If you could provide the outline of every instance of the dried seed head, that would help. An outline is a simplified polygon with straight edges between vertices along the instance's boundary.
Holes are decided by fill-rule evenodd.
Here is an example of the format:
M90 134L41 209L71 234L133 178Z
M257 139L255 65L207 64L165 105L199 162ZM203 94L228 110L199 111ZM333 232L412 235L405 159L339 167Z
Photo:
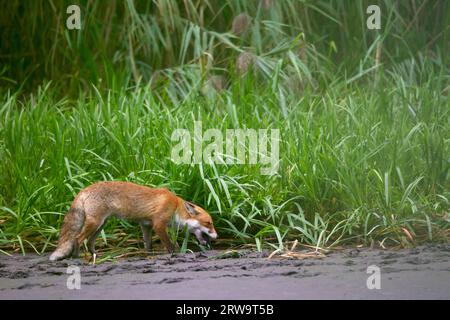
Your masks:
M218 93L226 89L227 85L227 83L225 77L220 75L213 75L208 78L208 79L200 89L202 94L207 97L212 98Z
M272 6L275 1L276 0L262 0L262 4L264 9L267 10L269 10L271 6Z
M252 53L248 52L242 52L239 56L236 63L236 69L239 74L243 74L243 73L247 72L251 65L252 66L253 66L255 61L255 57Z
M304 63L307 59L306 45L303 45L299 48L298 52L298 56Z
M251 22L251 17L245 13L242 13L237 16L234 19L232 23L232 33L236 35L239 35L247 31L250 26Z
M226 87L227 86L225 77L220 75L212 75L208 80L208 84L217 91L219 92L224 90Z
M318 85L317 81L313 78L308 77L304 76L299 76L294 70L290 70L289 75L286 79L283 80L283 83L286 88L290 91L297 94L303 94L308 87L312 90L316 90L318 86Z

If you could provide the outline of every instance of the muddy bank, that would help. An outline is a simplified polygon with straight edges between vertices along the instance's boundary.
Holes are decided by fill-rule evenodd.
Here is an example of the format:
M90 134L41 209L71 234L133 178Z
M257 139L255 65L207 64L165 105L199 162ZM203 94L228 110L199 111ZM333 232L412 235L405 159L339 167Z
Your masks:
M17 255L10 257L0 255L0 299L450 299L450 245L442 245L422 246L417 248L394 251L363 249L348 249L331 253L321 259L292 260L276 258L267 259L268 252L259 253L250 251L240 251L236 254L223 254L225 251L209 251L205 253L166 255L154 257L125 259L112 262L106 262L96 266L88 265L81 259L76 259L50 263L47 256L28 255L25 257ZM68 266L79 266L81 289L68 290L66 281L70 275L66 273ZM367 268L372 265L379 267L381 276L380 289L367 289L367 279L372 275L367 273Z

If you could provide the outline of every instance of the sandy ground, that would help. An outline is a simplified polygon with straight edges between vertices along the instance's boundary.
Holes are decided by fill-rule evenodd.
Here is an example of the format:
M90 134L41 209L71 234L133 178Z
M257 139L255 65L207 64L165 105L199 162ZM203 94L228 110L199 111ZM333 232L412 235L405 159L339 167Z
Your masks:
M155 257L122 259L114 262L107 262L94 266L88 265L81 259L68 260L52 263L47 260L47 256L28 255L24 257L17 255L10 257L0 255L0 299L203 299L387 299L450 299L450 245L431 245L397 251L387 251L372 249L348 249L331 253L321 259L291 260L274 257L268 260L268 252L260 253L242 250L238 255L223 254L225 251L210 251L203 253L179 254L175 256L163 255ZM66 273L68 265L80 267L81 289L67 289L67 280L70 275ZM380 268L381 280L381 288L369 290L366 283L371 274L366 273L369 265L375 265Z

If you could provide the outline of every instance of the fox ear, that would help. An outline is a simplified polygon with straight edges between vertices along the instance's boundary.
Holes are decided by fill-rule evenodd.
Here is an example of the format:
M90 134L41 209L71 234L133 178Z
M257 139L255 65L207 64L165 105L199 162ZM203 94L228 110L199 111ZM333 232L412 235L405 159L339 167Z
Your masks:
M194 216L198 214L195 210L195 206L192 203L188 202L184 202L185 207L188 212L190 215L194 215Z

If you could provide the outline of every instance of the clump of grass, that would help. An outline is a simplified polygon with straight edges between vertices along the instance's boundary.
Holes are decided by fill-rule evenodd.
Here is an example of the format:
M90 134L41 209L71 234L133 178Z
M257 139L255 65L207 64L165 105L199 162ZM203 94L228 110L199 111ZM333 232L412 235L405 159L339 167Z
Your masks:
M173 95L172 87L168 86L159 95L143 87L115 92L90 94L75 101L57 98L50 83L24 101L11 93L3 95L0 113L1 164L0 177L0 219L1 223L0 242L3 251L16 248L24 252L30 249L40 252L51 248L64 214L76 193L82 188L98 180L127 180L151 186L166 186L181 196L205 207L212 213L221 238L232 238L237 243L273 244L276 249L289 239L297 239L303 243L323 247L346 243L414 244L426 240L439 240L448 226L449 191L448 186L449 122L449 101L443 93L445 88L444 73L435 62L425 60L413 65L422 65L427 74L422 82L415 82L421 71L415 69L416 75L395 71L378 74L378 81L368 91L365 76L349 83L337 82L321 92L306 92L301 99L273 84L246 83L253 88L243 94L239 82L232 83L230 89L209 97L187 92L183 101ZM175 128L193 129L193 120L202 120L205 127L224 131L229 128L276 128L281 130L280 169L275 176L261 176L258 165L175 165L170 158L172 144L169 137ZM114 220L107 225L105 233L119 239L140 239L139 229L130 222Z

